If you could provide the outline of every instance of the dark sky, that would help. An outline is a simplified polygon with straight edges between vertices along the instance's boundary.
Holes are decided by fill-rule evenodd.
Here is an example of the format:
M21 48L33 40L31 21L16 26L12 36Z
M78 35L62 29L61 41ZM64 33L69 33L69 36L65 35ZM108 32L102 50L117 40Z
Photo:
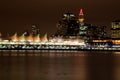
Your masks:
M63 13L70 12L74 13L77 17L79 13L79 9L83 9L85 16L85 21L88 23L90 23L98 25L104 25L110 27L110 24L112 20L116 19L120 19L120 0L0 0L0 30L3 34L10 33L10 34L16 32L21 33L25 31L23 30L30 29L32 24L36 24L40 29L42 35L43 34L47 32L49 34L54 33L56 30L56 25L57 21L61 20Z

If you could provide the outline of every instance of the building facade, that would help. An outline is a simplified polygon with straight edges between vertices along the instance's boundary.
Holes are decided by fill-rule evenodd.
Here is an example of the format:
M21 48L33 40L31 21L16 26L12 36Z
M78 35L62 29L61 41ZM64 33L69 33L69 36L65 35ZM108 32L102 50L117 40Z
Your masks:
M114 21L111 23L111 38L114 39L120 39L120 21L118 20Z
M62 20L58 22L57 26L57 30L55 34L57 36L66 36L64 37L70 36L74 36L78 35L79 31L79 27L75 16L73 13L65 13L63 16Z
M105 26L95 26L91 24L88 24L84 22L85 18L84 20L84 14L82 9L80 9L78 18L76 18L76 16L72 13L67 13L63 14L63 16L62 20L58 22L57 26L57 30L55 34L55 36L59 36L59 37L63 36L61 37L66 37L70 38L72 37L81 39L86 40L95 39L99 39L104 38L105 34Z
M32 36L37 36L35 35L39 34L39 29L35 26L37 25L32 25Z

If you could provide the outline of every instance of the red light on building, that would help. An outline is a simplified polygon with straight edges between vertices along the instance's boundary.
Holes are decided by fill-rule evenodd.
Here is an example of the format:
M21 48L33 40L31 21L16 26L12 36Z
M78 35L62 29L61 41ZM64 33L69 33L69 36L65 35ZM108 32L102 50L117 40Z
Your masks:
M84 10L80 9L79 15L84 15L83 12L83 11Z

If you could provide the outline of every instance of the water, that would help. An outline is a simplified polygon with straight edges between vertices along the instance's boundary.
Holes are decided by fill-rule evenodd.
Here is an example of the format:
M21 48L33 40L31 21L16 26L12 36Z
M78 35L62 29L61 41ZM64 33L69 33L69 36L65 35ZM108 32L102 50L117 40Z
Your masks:
M105 52L83 51L26 51L28 52L24 51L1 51L0 54L0 80L120 80L120 52Z

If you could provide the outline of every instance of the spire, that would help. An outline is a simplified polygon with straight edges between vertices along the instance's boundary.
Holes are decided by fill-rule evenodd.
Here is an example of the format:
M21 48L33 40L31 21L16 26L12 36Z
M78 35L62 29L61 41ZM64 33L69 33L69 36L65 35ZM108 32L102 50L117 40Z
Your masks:
M79 14L79 19L78 19L80 23L84 23L84 14L82 9L80 9Z
M83 11L84 10L80 9L79 15L84 15L83 12Z

